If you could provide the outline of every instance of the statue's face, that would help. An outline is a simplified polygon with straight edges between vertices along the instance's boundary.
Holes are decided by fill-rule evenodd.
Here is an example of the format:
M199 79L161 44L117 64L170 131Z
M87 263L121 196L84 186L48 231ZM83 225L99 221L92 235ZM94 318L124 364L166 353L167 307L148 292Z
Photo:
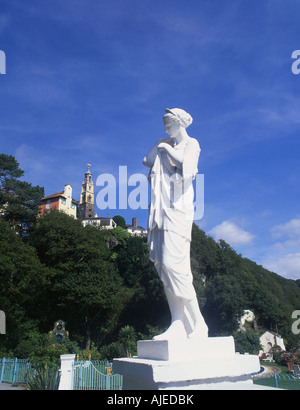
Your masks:
M168 135L173 138L175 138L178 133L180 129L180 125L168 118L164 119L165 130Z

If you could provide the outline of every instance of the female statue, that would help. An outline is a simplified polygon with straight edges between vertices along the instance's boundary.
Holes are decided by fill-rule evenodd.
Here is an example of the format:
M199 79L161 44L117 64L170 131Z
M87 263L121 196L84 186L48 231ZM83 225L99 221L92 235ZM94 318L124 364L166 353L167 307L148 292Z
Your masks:
M193 284L193 279L190 264L190 246L194 209L193 203L194 193L192 182L197 172L197 166L200 153L200 148L198 142L187 134L186 129L192 122L192 117L182 109L175 108L171 110L167 109L163 119L166 132L170 137L158 141L145 157L143 161L144 165L150 168L149 179L151 187L151 200L148 225L148 241L150 256L163 283L171 314L171 325L165 332L153 338L155 340L165 340L208 337L208 329L199 308L197 299Z

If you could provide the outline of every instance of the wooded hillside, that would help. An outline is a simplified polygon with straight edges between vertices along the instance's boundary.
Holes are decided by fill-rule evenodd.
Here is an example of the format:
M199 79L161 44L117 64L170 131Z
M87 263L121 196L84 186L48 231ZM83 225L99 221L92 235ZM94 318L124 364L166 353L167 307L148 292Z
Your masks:
M146 238L131 236L120 227L109 231L99 230L91 226L83 227L79 221L59 212L53 212L40 219L30 236L23 238L5 221L0 221L0 306L7 316L7 334L0 339L0 350L18 350L25 341L31 341L32 346L39 335L48 333L57 319L64 319L71 338L78 346L89 349L92 343L98 348L117 342L120 329L130 325L138 338L151 336L151 332L168 326L170 317L162 286L154 268L148 257ZM279 331L291 348L297 346L300 338L291 332L292 320L291 315L293 311L299 309L300 289L295 281L286 279L261 267L238 254L224 241L217 243L194 224L192 234L191 259L195 287L201 308L210 330L210 336L234 334L238 327L238 320L246 308L255 312L257 326Z

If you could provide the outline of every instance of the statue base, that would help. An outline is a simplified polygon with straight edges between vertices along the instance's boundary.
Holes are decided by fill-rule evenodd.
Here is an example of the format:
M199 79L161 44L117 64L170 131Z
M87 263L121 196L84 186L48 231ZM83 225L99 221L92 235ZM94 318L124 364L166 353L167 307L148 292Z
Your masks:
M233 337L220 337L194 340L154 341L137 341L138 357L114 359L113 368L114 373L123 375L123 390L156 390L193 389L197 390L204 389L250 389L254 387L251 377L252 373L260 372L260 365L258 356L236 354Z

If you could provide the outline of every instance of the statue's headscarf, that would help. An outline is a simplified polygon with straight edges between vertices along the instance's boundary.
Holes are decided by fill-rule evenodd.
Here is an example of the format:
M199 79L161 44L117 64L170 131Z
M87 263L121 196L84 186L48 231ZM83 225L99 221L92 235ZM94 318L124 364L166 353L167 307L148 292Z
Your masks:
M193 121L193 119L190 114L189 114L185 111L183 109L175 108L173 109L166 109L166 113L164 117L165 118L169 118L178 123L185 128L187 128Z

